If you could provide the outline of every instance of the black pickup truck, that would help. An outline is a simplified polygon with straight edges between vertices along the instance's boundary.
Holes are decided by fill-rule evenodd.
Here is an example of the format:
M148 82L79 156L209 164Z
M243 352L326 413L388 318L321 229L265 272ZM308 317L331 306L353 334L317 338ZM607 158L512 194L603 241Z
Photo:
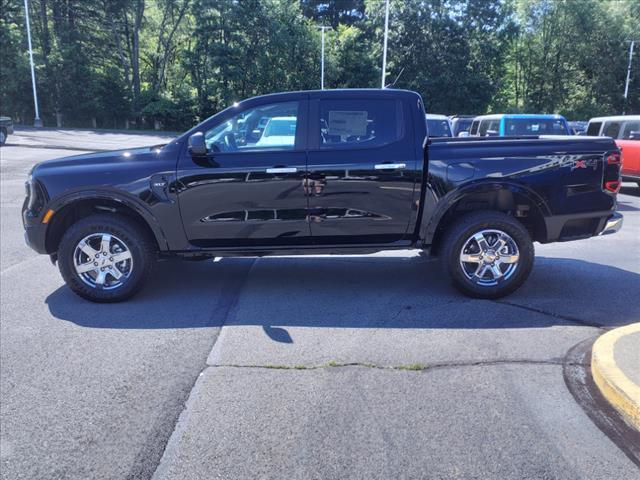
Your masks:
M533 267L534 244L579 239L619 230L623 219L616 211L616 194L620 186L620 153L612 139L581 137L501 137L429 139L421 97L415 92L388 89L315 91L275 94L248 99L218 113L166 145L76 156L36 164L28 180L23 215L27 243L38 252L50 254L72 291L92 301L109 302L128 298L141 288L157 258L176 256L196 258L333 253L367 253L390 249L420 248L440 257L448 278L466 295L493 299L511 293L523 283Z

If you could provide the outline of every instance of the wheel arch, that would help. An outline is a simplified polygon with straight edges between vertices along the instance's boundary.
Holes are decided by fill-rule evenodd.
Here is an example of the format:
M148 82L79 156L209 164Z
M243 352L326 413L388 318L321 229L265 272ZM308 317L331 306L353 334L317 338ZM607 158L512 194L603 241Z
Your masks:
M425 245L431 245L431 251L436 254L444 232L449 225L462 215L474 211L482 210L499 211L510 215L522 223L529 232L533 240L545 242L547 234L544 218L551 214L547 204L536 192L522 185L508 182L496 182L492 181L472 184L453 191L448 194L440 200L434 212L423 228L421 236Z
M135 221L149 236L160 251L168 251L168 244L164 232L153 215L135 200L121 194L109 191L94 191L88 192L84 191L71 194L57 200L48 206L54 213L47 227L45 238L45 248L47 253L52 254L57 251L60 241L65 232L73 223L94 213L101 213L110 212L116 215L122 215Z

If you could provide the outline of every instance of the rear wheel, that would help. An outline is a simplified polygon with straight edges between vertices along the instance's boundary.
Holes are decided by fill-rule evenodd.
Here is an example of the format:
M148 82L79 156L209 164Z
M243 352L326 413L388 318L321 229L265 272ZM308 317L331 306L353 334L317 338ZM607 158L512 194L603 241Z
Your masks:
M72 225L62 238L58 251L59 268L65 281L73 292L86 299L96 302L116 302L129 298L139 290L149 276L156 257L155 246L146 233L136 223L125 217L103 214L97 214L83 219Z
M529 275L533 265L534 251L532 240L523 225L511 217L500 212L483 211L471 213L462 217L448 229L443 240L442 258L443 266L454 286L466 295L478 298L494 299L508 295L520 287Z

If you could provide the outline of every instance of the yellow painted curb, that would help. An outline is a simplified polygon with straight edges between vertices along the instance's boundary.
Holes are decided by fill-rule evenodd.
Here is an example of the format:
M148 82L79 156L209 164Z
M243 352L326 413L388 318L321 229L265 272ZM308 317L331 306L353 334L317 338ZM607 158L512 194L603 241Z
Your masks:
M636 428L640 431L640 386L631 381L616 364L614 354L615 343L621 338L627 335L640 332L640 322L609 331L603 335L594 343L592 351L591 368L593 377L595 382L606 399L619 411L625 415Z

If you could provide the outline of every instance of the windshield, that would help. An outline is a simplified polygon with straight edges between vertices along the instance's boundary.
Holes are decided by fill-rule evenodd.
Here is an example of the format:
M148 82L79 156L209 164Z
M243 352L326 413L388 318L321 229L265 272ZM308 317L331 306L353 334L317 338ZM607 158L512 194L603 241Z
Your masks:
M561 119L527 118L507 118L505 121L505 136L533 135L569 135L565 121Z
M450 137L452 136L448 120L444 119L427 119L428 136L433 137Z

